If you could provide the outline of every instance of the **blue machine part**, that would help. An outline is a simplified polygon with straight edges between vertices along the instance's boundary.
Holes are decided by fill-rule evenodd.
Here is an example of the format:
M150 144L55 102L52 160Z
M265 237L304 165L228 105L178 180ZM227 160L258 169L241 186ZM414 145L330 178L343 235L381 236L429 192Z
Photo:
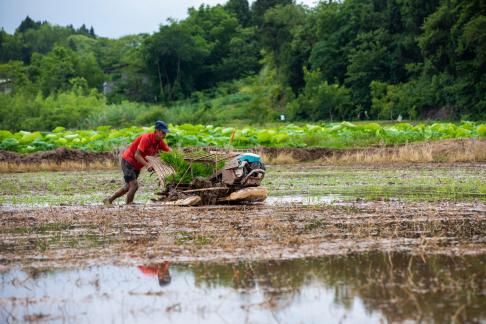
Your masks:
M241 161L246 161L250 163L254 162L258 162L262 160L261 159L259 155L251 153L244 153L240 155L239 155L237 159Z

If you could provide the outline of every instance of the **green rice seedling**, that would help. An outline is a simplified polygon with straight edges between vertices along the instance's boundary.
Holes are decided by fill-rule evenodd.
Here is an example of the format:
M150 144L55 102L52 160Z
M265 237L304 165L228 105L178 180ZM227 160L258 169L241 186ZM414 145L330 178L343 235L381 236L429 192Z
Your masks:
M184 156L182 152L176 151L170 152L164 152L160 154L161 159L175 170L175 174L168 176L165 180L169 183L190 183L194 177L208 177L212 175L216 170L224 166L224 162L222 161L218 162L216 166L211 164L206 163L190 162L184 160Z

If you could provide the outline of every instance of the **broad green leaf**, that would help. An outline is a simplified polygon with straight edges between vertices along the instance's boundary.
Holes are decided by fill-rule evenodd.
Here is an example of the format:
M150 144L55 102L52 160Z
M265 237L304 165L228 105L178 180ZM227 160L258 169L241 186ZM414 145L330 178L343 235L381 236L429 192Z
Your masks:
M485 137L486 137L486 124L483 124L479 125L476 129L476 133L477 131L478 136Z
M29 133L31 132L24 132L23 136L20 138L19 143L25 145L25 144L29 144L38 138L42 138L42 134L39 132Z
M10 138L14 136L10 131L4 130L0 130L0 140L7 139L5 138Z
M0 145L0 149L7 150L16 150L19 146L19 142L17 139L13 138L7 138L3 140Z

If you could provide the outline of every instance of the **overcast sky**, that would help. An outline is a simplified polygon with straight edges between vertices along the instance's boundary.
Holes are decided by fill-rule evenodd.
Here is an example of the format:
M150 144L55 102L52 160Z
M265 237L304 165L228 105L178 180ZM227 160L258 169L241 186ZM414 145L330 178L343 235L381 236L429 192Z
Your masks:
M223 4L227 0L0 0L0 26L11 35L27 15L37 21L47 21L54 24L63 25L72 24L76 29L84 23L88 27L93 26L97 35L115 38L129 34L145 32L151 33L157 30L159 25L166 22L167 18L184 19L187 13L187 8L196 7L203 3L210 5ZM297 0L297 3L303 3L310 6L314 5L317 0Z

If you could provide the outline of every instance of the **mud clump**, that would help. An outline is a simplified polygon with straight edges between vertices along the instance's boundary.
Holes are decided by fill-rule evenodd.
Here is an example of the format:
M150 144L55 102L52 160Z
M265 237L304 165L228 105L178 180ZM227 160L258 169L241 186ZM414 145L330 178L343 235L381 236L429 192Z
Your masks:
M61 171L72 170L101 169L114 168L118 163L118 159L117 155L110 152L91 152L75 149L59 148L54 150L27 154L18 153L0 150L0 172L18 172L41 171Z
M157 193L158 197L150 200L154 202L161 201L175 201L185 199L192 196L197 195L201 197L201 203L204 205L213 205L217 203L218 199L228 195L231 189L213 190L216 187L223 187L223 184L217 183L213 183L209 180L203 177L196 177L188 184L183 184L173 183L168 185L164 190Z
M195 177L191 182L190 186L192 189L196 189L209 188L213 186L212 182L209 180L203 177Z
M21 163L41 163L44 161L53 162L58 164L69 161L76 162L87 162L85 163L109 160L116 161L115 156L110 152L91 152L75 149L59 148L54 150L27 154L17 153L8 151L0 150L0 162Z

